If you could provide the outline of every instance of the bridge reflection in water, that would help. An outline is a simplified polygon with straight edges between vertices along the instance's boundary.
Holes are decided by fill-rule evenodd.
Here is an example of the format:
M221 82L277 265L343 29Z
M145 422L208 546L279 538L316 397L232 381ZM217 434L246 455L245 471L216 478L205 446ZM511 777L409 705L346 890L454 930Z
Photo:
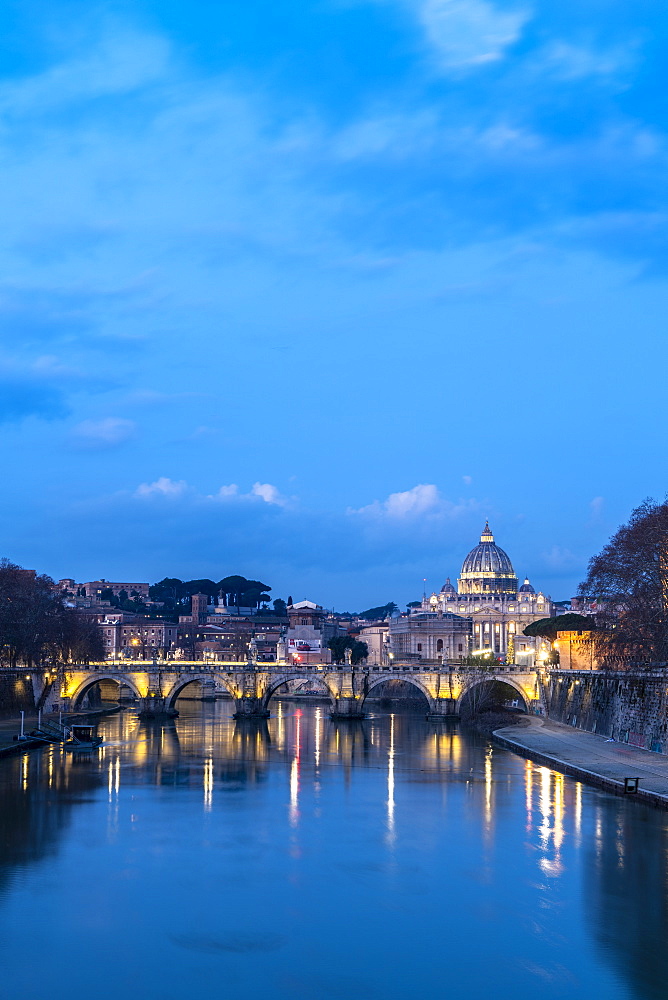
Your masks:
M77 756L54 749L0 762L0 931L4 943L3 982L7 995L36 995L32 958L34 936L24 934L36 906L59 917L40 938L40 961L52 971L48 995L57 1000L71 995L72 951L76 952L76 975L87 982L97 975L96 995L105 1000L120 996L130 976L133 992L176 998L188 982L194 996L224 978L246 997L339 997L332 985L331 951L346 957L339 970L348 995L442 998L446 978L449 995L514 998L604 995L652 1000L665 995L668 960L663 943L668 932L667 825L665 815L611 796L526 761L453 724L398 714L378 714L357 723L331 721L327 706L276 701L270 720L232 720L232 703L179 702L180 718L164 723L142 723L132 711L108 717L101 725L106 744L95 754Z

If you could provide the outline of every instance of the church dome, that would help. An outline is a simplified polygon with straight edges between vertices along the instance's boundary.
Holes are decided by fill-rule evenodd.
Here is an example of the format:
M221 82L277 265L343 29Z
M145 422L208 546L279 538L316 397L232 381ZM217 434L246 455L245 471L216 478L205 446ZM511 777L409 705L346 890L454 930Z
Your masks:
M468 553L464 561L459 582L459 593L517 593L517 581L511 561L507 553L496 544L488 523L486 523L478 545Z
M455 587L451 583L449 576L441 589L441 594L456 595L456 591Z
M531 584L528 578L525 578L523 585L519 589L519 593L526 593L535 594L535 590Z
M514 571L509 557L506 552L494 543L494 537L487 522L481 536L479 544L471 550L465 559L462 568L462 575L467 574L492 573L507 576L514 576Z

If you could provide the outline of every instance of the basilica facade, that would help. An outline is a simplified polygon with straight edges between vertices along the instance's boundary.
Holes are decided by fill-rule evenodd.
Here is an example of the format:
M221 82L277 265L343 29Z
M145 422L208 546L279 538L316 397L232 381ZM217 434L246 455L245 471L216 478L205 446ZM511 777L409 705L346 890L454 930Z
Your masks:
M390 642L394 655L434 660L457 659L464 655L489 652L502 659L528 666L533 665L536 656L535 641L522 634L525 627L533 621L554 615L552 600L541 591L537 593L527 578L520 587L509 555L497 545L487 522L478 543L466 556L456 587L448 579L439 592L424 596L420 605L411 609L410 614L390 621Z

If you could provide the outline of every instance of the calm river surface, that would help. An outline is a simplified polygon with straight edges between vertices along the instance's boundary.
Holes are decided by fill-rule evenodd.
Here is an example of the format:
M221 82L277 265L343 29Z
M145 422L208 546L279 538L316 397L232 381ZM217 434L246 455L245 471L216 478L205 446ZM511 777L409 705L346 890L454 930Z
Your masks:
M142 723L129 711L105 718L100 727L106 745L92 756L50 751L0 761L0 997L27 1000L241 997L250 1000L327 1000L333 998L529 1000L559 998L666 998L668 994L668 815L615 798L491 746L481 737L412 715L378 714L362 723L330 722L326 707L274 701L268 724L236 724L230 703L180 702L181 718L164 725Z

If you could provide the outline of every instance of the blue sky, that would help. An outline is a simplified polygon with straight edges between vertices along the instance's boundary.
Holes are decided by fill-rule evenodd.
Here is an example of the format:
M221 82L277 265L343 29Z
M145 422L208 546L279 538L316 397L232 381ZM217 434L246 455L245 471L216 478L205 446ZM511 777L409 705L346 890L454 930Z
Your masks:
M138 579L246 574L273 584L274 593L352 609L419 596L423 576L431 590L456 573L487 518L515 567L558 599L572 595L590 557L644 496L664 497L666 454L664 372L668 261L666 57L668 19L657 4L563 0L543 3L472 0L331 0L208 2L174 0L95 3L22 0L2 7L0 96L0 414L5 478L0 503L0 548L9 558L60 577Z

